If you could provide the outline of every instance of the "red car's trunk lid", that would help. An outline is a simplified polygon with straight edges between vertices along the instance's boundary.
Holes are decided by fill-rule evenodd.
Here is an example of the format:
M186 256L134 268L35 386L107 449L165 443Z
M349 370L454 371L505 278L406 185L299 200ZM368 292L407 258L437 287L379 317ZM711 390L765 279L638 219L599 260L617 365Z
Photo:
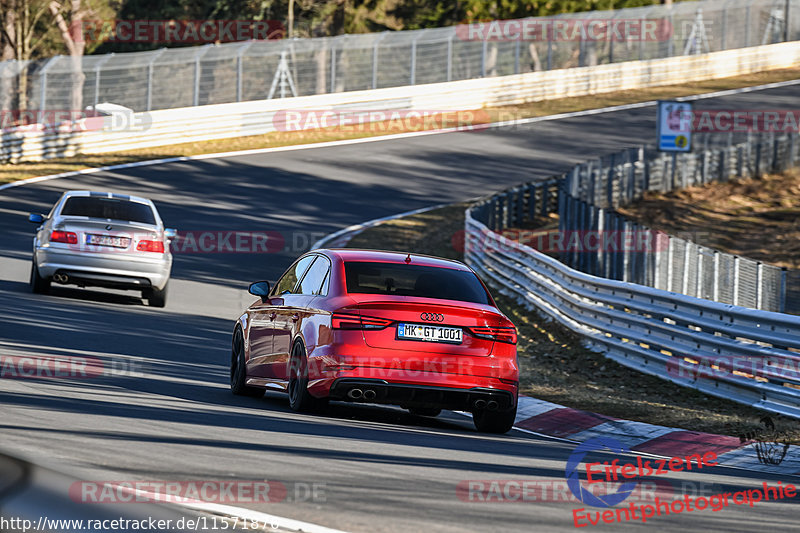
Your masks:
M379 330L367 329L363 330L365 343L370 347L410 352L433 352L443 354L482 356L491 356L494 340L479 337L470 332L470 328L498 324L502 317L485 306L448 301L414 298L412 302L408 297L381 296L379 300L369 300L375 295L350 295L359 297L358 309L362 316L392 320L392 324ZM462 342L457 344L442 342L411 340L398 338L398 324L413 324L460 328L462 332Z

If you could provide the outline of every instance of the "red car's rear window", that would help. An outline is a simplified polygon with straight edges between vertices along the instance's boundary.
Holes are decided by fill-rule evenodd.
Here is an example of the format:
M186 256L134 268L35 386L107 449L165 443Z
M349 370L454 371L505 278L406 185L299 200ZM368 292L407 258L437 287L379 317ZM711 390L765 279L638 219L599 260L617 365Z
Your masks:
M344 262L347 293L376 294L421 297L462 301L483 304L490 304L489 296L476 275L472 272L438 267L404 264L372 262Z

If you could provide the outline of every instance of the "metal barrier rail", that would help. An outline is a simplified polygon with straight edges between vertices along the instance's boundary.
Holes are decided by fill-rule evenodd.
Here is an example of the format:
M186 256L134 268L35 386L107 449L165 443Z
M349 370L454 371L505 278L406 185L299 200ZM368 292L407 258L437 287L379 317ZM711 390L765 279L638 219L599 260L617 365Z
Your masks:
M559 179L528 184L492 196L469 208L466 213L465 261L502 293L515 297L529 307L534 307L576 332L584 336L589 346L623 365L709 394L770 411L800 418L800 317L724 304L622 281L606 279L577 271L539 251L494 232L486 226L509 220L510 214L521 205L525 216L554 212L557 208L556 189Z

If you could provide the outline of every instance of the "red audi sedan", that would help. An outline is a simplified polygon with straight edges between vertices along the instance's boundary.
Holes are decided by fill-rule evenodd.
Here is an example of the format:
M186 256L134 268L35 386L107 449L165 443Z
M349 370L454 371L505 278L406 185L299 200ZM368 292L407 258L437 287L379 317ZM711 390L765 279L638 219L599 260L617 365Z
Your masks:
M248 292L259 297L238 319L234 327L230 371L231 391L237 395L262 396L266 389L288 391L290 407L297 411L313 410L330 400L398 405L420 416L436 416L444 409L472 412L475 427L482 432L505 433L512 428L516 414L519 375L516 353L517 332L510 320L497 308L485 285L469 267L457 261L413 254L349 249L314 250L300 257L272 287L265 280L251 284Z

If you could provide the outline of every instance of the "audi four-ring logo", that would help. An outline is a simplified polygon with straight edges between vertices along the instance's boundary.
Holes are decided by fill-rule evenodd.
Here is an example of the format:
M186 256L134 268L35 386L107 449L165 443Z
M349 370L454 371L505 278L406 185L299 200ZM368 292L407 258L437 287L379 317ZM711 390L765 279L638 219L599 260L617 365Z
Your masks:
M422 313L420 316L421 319L427 321L436 321L441 322L445 319L443 314L433 313Z

